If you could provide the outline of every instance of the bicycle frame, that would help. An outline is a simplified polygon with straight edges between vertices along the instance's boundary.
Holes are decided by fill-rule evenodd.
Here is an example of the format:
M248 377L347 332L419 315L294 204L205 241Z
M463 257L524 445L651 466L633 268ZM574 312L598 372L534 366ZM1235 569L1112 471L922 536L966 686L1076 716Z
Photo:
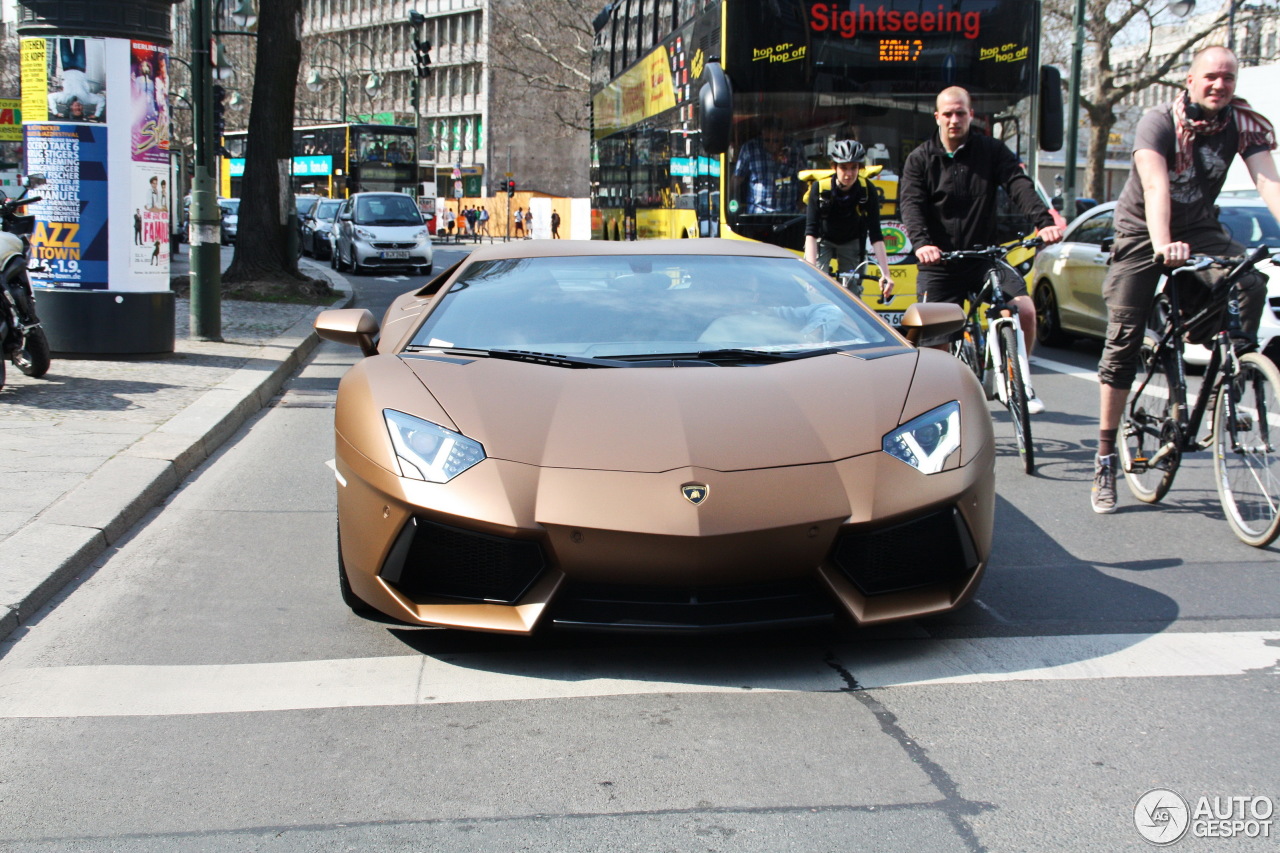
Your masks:
M969 298L969 319L980 332L984 363L983 383L989 399L995 398L1008 408L1008 392L1004 383L995 381L993 377L1002 374L1004 367L999 345L999 331L1002 326L1010 326L1015 334L1018 347L1018 358L1028 395L1032 392L1028 379L1031 375L1025 338L1015 309L1011 308L995 277L989 274L984 279L983 287ZM981 332L981 324L977 322L979 311L985 304L986 330ZM993 264L1003 263L997 260Z
M1189 451L1207 449L1212 443L1212 434L1197 439L1206 413L1211 411L1223 382L1233 372L1225 367L1238 359L1226 329L1218 331L1212 339L1210 359L1205 369L1204 379L1194 405L1188 413L1187 406L1187 381L1183 356L1185 330L1220 308L1213 300L1194 316L1185 320L1181 316L1177 287L1166 286L1164 290L1171 306L1164 332L1157 344L1145 378L1132 392L1128 406L1132 409L1153 377L1161 368L1162 360L1173 358L1173 385L1169 390L1172 416L1178 427L1180 450ZM1148 467L1157 463L1172 449L1163 445L1147 462ZM1175 271L1164 278L1167 283L1172 283L1172 277L1182 271ZM1196 270L1189 270L1180 274L1190 274Z

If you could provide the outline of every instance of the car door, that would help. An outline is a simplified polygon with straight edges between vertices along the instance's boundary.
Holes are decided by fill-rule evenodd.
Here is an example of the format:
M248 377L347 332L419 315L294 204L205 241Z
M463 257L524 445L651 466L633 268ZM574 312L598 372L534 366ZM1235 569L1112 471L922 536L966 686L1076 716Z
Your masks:
M335 219L333 232L335 236L334 244L339 258L346 258L350 252L351 230L352 225L350 217L353 199L349 198L343 202Z
M1059 287L1061 321L1064 329L1087 334L1094 337L1105 337L1107 311L1102 295L1102 286L1107 272L1111 249L1114 239L1114 211L1111 206L1088 213L1066 236L1053 271L1063 286Z

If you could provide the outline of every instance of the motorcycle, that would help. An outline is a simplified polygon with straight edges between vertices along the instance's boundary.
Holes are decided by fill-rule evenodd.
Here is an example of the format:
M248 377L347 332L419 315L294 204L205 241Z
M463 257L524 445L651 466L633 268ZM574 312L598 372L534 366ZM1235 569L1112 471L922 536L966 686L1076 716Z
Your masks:
M17 213L24 206L40 201L40 197L28 195L29 190L44 182L37 176L30 176L20 196L8 198L0 191L0 261L0 389L5 383L5 360L9 360L26 375L37 378L43 376L49 368L51 359L49 344L36 312L34 292L29 277L29 238L34 230L35 216Z

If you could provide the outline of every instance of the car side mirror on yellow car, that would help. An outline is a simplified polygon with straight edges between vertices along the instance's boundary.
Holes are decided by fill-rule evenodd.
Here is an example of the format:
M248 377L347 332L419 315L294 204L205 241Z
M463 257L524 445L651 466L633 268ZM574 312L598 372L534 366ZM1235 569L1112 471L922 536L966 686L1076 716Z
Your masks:
M935 346L948 343L950 336L962 328L965 322L965 313L959 305L939 302L937 303L915 303L908 307L904 313L901 323L902 334L917 348Z
M370 311L366 309L332 309L321 312L314 321L314 327L319 337L342 344L359 347L365 357L377 354L375 339L379 331L379 324Z

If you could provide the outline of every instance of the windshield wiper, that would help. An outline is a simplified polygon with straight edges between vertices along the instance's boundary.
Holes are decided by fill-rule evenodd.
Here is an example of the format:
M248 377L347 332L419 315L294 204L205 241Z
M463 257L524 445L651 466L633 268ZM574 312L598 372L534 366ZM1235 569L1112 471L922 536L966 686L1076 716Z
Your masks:
M781 351L740 348L730 348L689 352L623 355L608 356L617 361L663 361L667 360L680 361L707 361L728 364L759 363L773 363L800 359L839 352L837 347L826 347L812 349Z
M411 345L405 348L405 352L439 352L443 354L482 357L542 364L576 369L626 366L603 359L519 350L422 346Z

